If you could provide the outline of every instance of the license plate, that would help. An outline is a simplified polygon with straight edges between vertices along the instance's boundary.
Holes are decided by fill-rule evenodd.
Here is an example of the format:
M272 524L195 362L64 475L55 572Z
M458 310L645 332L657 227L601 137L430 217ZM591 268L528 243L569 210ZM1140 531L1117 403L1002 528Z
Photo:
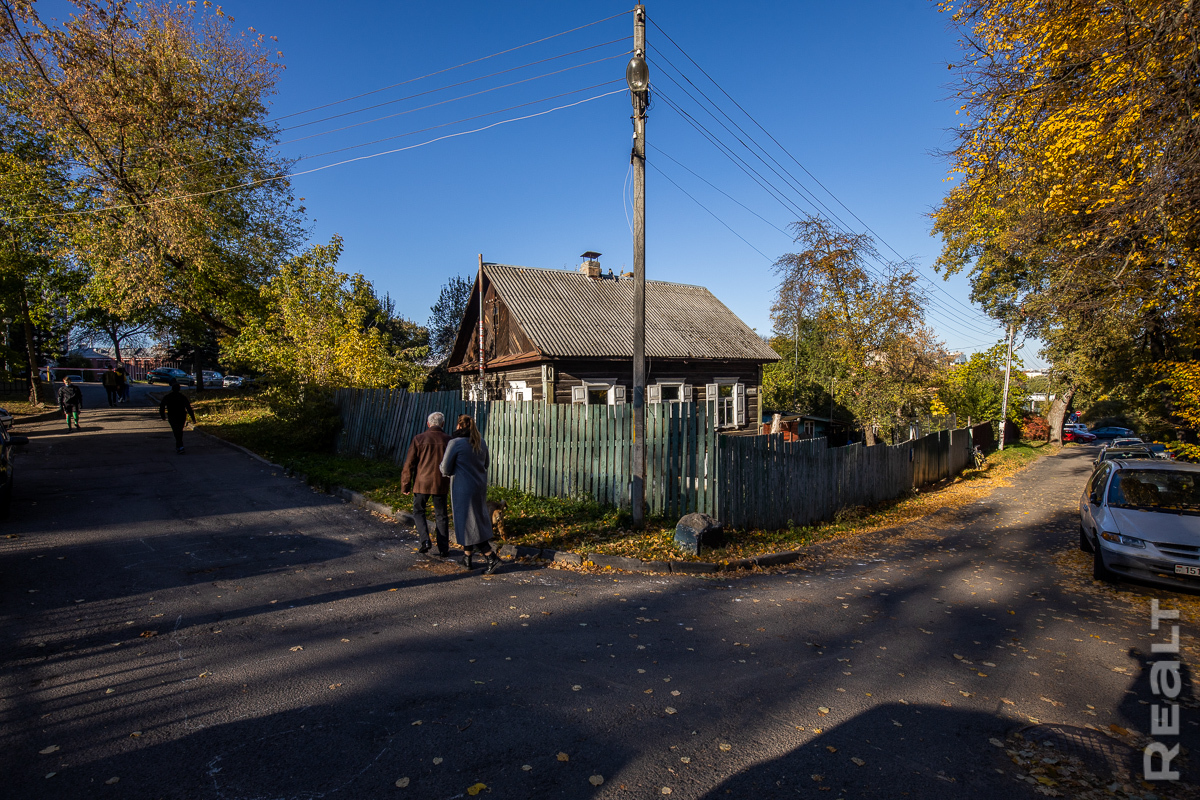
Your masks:
M1182 565L1175 565L1174 571L1177 574L1200 577L1200 566Z

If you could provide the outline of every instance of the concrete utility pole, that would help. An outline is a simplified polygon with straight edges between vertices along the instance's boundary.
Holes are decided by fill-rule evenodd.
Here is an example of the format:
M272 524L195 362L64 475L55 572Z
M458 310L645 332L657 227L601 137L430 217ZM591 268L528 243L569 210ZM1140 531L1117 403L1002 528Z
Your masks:
M479 301L478 341L479 347L479 384L475 399L476 422L479 423L479 404L482 399L486 399L484 386L486 386L484 359L485 348L484 321L483 256L479 253L478 259Z
M646 145L645 136L646 110L649 103L649 73L645 58L645 8L639 3L634 10L634 54L627 66L626 77L630 89L633 108L634 136L631 156L634 198L633 234L634 294L633 349L633 391L634 437L631 468L632 476L630 491L632 519L635 529L644 526L645 468L645 163Z
M1009 326L1009 336L1005 371L1004 392L1002 399L1002 409L1000 425L1000 440L999 449L1003 450L1005 442L1005 429L1007 418L1007 412L1011 367L1013 342L1015 331L1015 326Z

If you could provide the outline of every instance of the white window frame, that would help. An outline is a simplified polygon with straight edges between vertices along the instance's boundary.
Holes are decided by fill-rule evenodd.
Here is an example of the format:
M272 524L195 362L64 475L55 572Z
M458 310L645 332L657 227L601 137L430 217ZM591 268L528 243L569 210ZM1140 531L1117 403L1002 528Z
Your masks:
M803 430L804 438L815 438L815 421L811 420L803 420Z
M653 384L647 386L647 403L683 404L693 402L693 387L682 380L658 380ZM662 387L678 387L679 395L677 400L662 400Z
M711 384L706 385L706 399L716 428L739 428L745 426L746 414L746 389L745 384L735 377L731 378L716 377ZM723 386L732 386L727 408L720 395L720 389Z
M526 381L508 381L508 386L505 390L505 400L511 402L529 402L533 400L533 392L532 388L528 386Z
M578 386L572 387L572 404L589 405L599 405L590 402L591 392L597 390L604 390L606 399L606 405L624 405L627 401L627 394L626 387L617 383L616 378L604 380L584 381Z

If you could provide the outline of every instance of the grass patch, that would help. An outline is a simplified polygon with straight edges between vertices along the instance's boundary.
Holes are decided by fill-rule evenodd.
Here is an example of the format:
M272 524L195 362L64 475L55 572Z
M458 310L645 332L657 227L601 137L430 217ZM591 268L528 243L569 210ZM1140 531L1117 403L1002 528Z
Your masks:
M0 406L5 408L15 416L31 416L43 414L49 411L58 411L57 406L52 408L49 404L42 408L28 402L28 393L0 393Z
M505 514L506 542L524 546L635 557L645 560L690 560L723 561L806 547L821 542L906 524L943 508L963 506L984 496L1040 456L1057 452L1059 447L1043 442L1023 441L989 455L986 469L970 469L957 477L871 508L845 508L834 521L806 527L728 532L718 547L704 549L698 557L682 555L673 542L675 518L659 517L648 519L645 532L632 531L630 513L587 499L546 498L511 489L489 487L488 499L507 502ZM200 429L240 445L305 476L311 485L327 490L340 485L394 508L411 511L411 497L401 493L401 466L390 462L339 456L326 451L324 442L313 437L306 426L278 418L257 395L234 390L216 390L192 397Z

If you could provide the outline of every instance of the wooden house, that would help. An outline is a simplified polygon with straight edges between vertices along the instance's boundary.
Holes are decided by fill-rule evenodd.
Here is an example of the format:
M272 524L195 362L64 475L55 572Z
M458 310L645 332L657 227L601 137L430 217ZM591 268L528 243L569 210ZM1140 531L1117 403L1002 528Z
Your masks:
M464 399L617 405L631 400L634 282L631 275L602 274L595 253L587 253L579 271L535 268L489 263L481 264L470 303L449 360L449 370L462 376ZM769 345L704 287L662 281L646 281L646 403L709 403L718 427L730 430L757 429L761 422L762 366L779 358Z

